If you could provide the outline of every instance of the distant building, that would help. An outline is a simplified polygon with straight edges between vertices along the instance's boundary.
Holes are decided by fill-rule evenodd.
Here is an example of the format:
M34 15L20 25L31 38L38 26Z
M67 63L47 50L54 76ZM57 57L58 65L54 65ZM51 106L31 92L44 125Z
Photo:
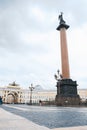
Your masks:
M4 103L23 103L25 104L30 103L30 90L28 89L24 89L14 82L13 83L8 85L9 86L4 87L0 87L0 96L1 96ZM55 99L56 94L56 90L48 90L38 89L34 89L32 93L32 103L39 103L41 101L54 101ZM87 89L80 89L78 90L78 94L79 94L81 99L84 100L86 100L87 98Z
M22 94L23 96L22 90L19 86L19 85L14 82L13 83L8 85L9 86L3 87L1 88L0 86L0 93L2 97L3 102L6 103L22 103Z
M81 100L84 100L82 101L87 100L87 89L80 89L79 88L78 93L80 96Z
M19 85L14 82L13 83L8 85L9 86L4 87L0 87L0 96L1 96L4 103L30 103L30 90L28 89L22 89ZM39 101L51 101L55 100L56 91L54 90L45 90L38 88L40 89L34 89L32 93L32 103L39 103Z

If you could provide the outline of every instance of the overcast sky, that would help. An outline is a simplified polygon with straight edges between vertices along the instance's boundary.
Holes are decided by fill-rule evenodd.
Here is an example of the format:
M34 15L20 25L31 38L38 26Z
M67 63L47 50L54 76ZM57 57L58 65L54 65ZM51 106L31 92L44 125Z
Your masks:
M60 33L56 29L59 24L58 17L61 11L64 13L64 19L69 26L70 24L70 28L67 31L67 39L69 55L70 73L71 77L73 80L77 80L78 86L79 84L78 88L87 88L87 0L71 0L73 1L67 0L13 0L0 0L0 86L5 86L14 81L24 88L29 88L30 83L33 83L34 87L36 85L40 85L45 89L55 89L56 82L54 78L54 75L59 68L61 71L60 49Z

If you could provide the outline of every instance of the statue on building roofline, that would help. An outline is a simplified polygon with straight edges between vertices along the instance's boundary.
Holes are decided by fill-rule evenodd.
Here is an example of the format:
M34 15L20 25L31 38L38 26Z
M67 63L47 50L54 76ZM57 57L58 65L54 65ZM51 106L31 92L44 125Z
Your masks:
M13 83L9 83L9 85L14 86L20 86L14 82L16 81L13 81Z

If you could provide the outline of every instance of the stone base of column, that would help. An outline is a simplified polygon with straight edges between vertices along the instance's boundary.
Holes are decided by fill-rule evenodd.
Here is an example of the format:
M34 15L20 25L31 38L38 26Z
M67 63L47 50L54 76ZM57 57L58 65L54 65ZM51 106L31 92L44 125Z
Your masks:
M68 105L66 106L73 105L80 105L80 98L78 94L77 93L77 85L76 81L74 81L71 79L62 79L58 81L57 84L57 93L55 101L56 101L56 105L61 106L63 106Z
M80 100L79 95L76 97L66 97L60 96L56 96L56 105L59 106L72 106L73 104L73 106L77 105L75 106L80 105Z

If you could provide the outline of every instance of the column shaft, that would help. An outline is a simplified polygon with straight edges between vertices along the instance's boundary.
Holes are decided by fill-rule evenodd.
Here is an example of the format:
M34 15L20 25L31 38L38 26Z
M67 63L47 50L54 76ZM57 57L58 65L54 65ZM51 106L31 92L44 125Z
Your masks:
M66 35L66 29L65 28L61 28L60 31L60 37L61 51L61 60L62 70L62 74L63 78L65 78L69 79L70 77L69 67L68 54L67 42Z

